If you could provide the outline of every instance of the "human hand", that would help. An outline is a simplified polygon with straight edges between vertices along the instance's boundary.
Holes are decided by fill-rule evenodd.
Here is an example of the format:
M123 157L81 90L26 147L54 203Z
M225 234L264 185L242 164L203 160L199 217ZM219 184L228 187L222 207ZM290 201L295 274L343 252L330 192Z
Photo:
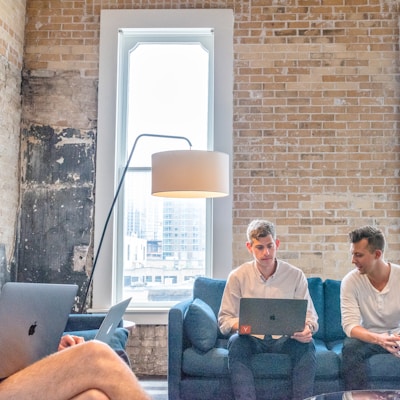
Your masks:
M378 342L381 346L382 347L390 353L399 358L400 358L400 335L396 334L394 334L389 331L390 332L378 334L379 337Z
M235 322L232 327L231 329L231 333L237 333L239 329L239 323L237 322Z
M302 343L307 343L311 342L312 338L312 332L308 324L306 324L303 331L299 332L295 332L291 337L293 339L298 341Z
M83 337L72 335L64 335L60 340L59 346L58 347L58 351L60 351L72 346L82 343L85 341Z

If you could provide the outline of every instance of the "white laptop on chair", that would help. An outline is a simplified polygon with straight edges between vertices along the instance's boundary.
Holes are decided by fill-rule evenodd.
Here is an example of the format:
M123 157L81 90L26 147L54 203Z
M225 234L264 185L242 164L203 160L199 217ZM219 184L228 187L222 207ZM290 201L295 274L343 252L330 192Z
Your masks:
M122 319L127 307L132 299L128 298L118 303L110 308L101 325L95 337L96 340L99 340L109 344L114 333L119 324Z

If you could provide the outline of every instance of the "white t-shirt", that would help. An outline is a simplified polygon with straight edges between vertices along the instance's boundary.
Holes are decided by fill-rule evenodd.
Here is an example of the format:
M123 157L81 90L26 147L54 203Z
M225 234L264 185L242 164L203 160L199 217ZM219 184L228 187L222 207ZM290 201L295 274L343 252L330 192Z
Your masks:
M341 303L342 323L343 329L349 337L352 329L356 326L361 326L375 333L381 333L391 331L394 333L400 333L400 266L395 264L390 264L391 268L388 282L382 291L378 291L370 282L368 278L365 274L360 274L357 269L350 271L343 279L341 285Z

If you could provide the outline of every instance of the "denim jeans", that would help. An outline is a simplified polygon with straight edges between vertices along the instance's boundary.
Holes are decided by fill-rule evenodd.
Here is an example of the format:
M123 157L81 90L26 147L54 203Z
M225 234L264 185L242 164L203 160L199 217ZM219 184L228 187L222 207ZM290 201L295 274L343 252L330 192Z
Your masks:
M378 345L364 342L358 339L345 337L342 352L342 377L343 375L346 390L357 390L368 389L367 365L366 362L369 357L376 354L389 354L385 349Z
M256 400L256 394L254 378L251 368L251 358L253 354L262 353L280 353L287 354L291 357L292 365L292 395L291 399L296 400L304 399L312 396L314 384L316 366L315 347L314 342L306 343L301 343L293 339L286 337L282 337L279 339L273 339L267 335L264 340L255 337L235 334L229 339L228 346L228 363L234 396L236 400Z

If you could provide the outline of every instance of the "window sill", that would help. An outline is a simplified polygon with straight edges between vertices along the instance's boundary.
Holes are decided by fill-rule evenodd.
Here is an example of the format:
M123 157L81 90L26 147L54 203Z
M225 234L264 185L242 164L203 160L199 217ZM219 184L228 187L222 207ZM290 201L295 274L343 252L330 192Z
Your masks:
M136 326L141 325L168 325L168 319L169 307L167 308L141 308L143 309L128 308L124 316L124 320L134 322ZM108 312L108 309L100 308L93 308L87 311L93 313L104 313Z

